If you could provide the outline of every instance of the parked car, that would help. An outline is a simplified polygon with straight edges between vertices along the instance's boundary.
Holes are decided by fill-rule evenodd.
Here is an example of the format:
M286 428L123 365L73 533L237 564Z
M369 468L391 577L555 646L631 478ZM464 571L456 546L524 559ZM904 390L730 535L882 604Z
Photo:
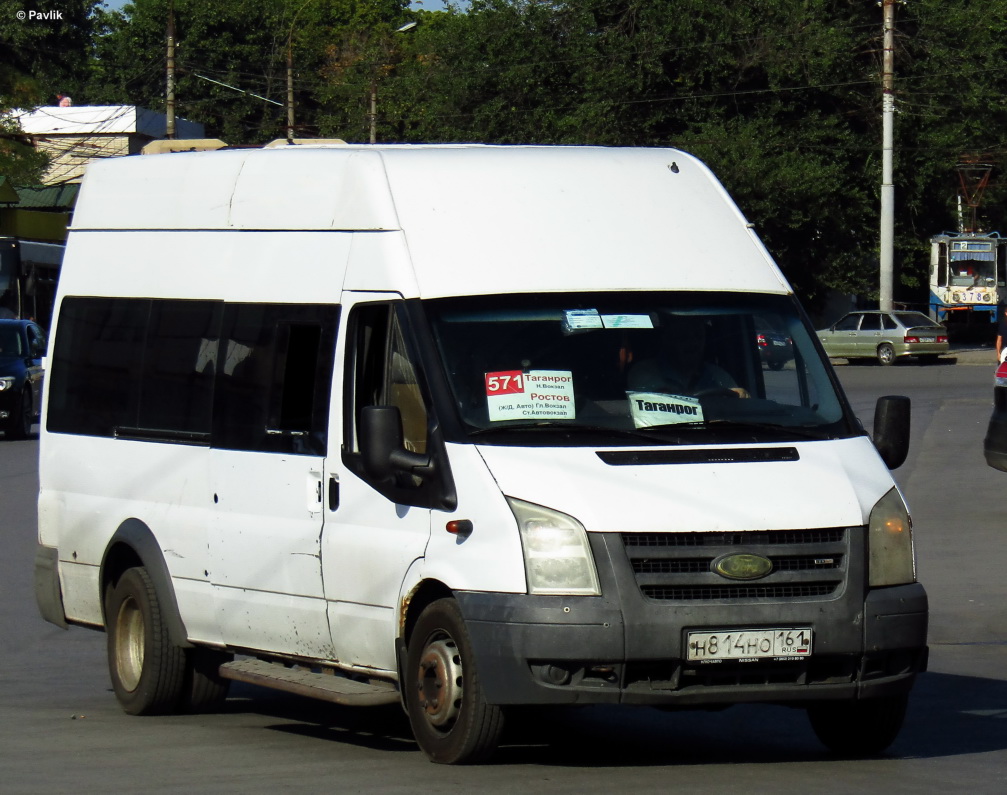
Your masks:
M849 313L830 327L816 332L828 356L847 359L874 358L882 365L890 365L900 357L917 356L933 360L949 351L948 335L944 327L920 312L910 311L897 311L864 310Z
M43 358L46 354L46 335L41 327L30 320L0 319L0 428L7 438L21 439L30 435L32 423L38 419L40 414L44 373Z
M756 342L758 346L761 360L765 365L774 370L781 370L786 363L794 358L793 342L791 337L777 329L765 319L757 316L755 320L756 332Z

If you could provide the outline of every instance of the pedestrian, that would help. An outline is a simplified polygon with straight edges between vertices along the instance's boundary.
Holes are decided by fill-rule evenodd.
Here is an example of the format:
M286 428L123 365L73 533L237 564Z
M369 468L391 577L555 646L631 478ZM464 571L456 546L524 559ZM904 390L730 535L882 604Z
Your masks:
M999 319L996 340L996 347L997 361L1002 363L1007 356L1007 348L1004 343L1007 332L1007 308L1002 304L997 307Z

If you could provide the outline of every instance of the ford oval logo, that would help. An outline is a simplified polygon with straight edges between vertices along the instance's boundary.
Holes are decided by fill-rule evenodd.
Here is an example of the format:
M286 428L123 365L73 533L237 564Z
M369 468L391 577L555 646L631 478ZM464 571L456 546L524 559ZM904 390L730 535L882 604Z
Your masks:
M772 562L767 558L757 555L745 553L732 553L720 557L712 562L712 571L726 578L738 580L752 580L764 577L771 573L773 566Z

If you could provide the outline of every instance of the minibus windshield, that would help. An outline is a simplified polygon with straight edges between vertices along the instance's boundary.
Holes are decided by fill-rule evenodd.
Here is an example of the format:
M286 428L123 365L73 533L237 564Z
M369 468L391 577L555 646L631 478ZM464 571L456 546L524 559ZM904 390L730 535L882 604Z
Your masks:
M792 296L730 293L621 292L605 293L491 295L426 301L424 305L464 432L484 444L690 444L716 441L757 442L834 438L862 433L851 420Z

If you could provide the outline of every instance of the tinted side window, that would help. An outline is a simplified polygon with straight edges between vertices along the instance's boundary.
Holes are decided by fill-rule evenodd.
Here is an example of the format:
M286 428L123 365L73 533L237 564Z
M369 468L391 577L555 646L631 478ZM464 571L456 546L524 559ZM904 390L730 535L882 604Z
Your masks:
M117 426L136 426L144 338L150 302L145 300L69 297L63 300L49 369L50 387L47 421L48 431L90 435L111 436Z
M852 314L846 316L836 323L835 328L836 331L849 331L856 330L860 319L860 314Z
M221 302L114 298L69 297L63 300L49 374L51 381L47 429L54 432L205 444L232 449L323 455L325 450L337 307L331 306L225 304Z
M27 328L29 340L29 355L35 358L45 357L47 348L45 333L39 326L29 325Z
M150 309L144 353L137 427L143 429L208 435L210 433L213 384L222 304L218 302L200 301L152 301Z
M328 395L332 372L338 307L324 305L228 304L224 310L214 408L213 446L228 449L299 454L325 455L328 427Z
M861 326L861 331L876 331L881 330L881 316L874 314L865 314Z

